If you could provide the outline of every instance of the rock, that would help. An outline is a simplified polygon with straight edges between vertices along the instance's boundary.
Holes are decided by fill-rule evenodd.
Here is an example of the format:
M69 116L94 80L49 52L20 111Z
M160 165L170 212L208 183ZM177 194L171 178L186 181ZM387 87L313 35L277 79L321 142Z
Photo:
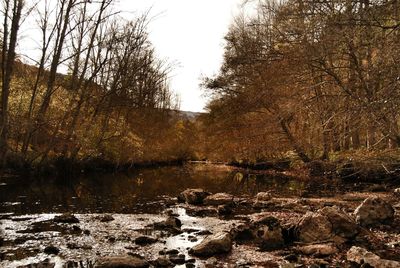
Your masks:
M173 249L165 251L165 254L168 255L175 255L179 254L179 251L176 249Z
M232 204L233 202L234 197L232 195L225 193L219 193L211 195L210 195L205 198L203 202L205 205L216 206L223 205Z
M318 211L318 212L323 215L327 217L329 221L332 225L333 234L347 239L351 239L353 238L360 232L360 228L359 227L354 220L354 219L344 212L340 210L336 207L325 207Z
M370 252L363 248L362 248L354 246L347 252L347 260L351 262L356 263L360 265L367 265L371 266L375 268L395 268L400 267L400 262L395 261L391 260L382 259L374 253ZM366 267L368 266L364 266L362 267Z
M156 243L158 240L154 238L147 236L139 236L141 237L137 237L134 241L137 245L141 245L142 246Z
M62 223L75 224L80 222L73 214L69 213L67 213L57 216L54 217L53 221L57 223Z
M352 218L344 212L335 207L324 207L315 213L309 212L302 218L296 228L297 237L301 242L308 243L319 242L329 240L333 240L339 243L355 238L360 231L360 228Z
M308 245L297 248L297 250L303 254L308 255L323 256L327 256L335 254L339 251L338 250L336 246L332 244L314 244L312 245Z
M196 217L214 217L218 216L218 210L214 208L210 207L188 207L190 208L186 208L186 212L189 216Z
M290 262L297 262L299 261L299 257L298 254L290 254L288 255L287 255L283 258L286 260Z
M261 248L265 250L270 250L279 248L283 246L284 242L282 231L279 220L274 217L270 216L266 216L253 222L252 225L253 232L255 232L255 236L261 241Z
M169 259L172 263L180 265L185 263L185 256L184 254L180 254L178 255L171 255L170 254Z
M60 249L54 246L48 246L44 249L44 253L45 253L49 255L53 255L51 254L58 255L60 251Z
M205 265L208 268L212 268L217 266L218 262L218 260L214 257L210 257L212 258L207 259Z
M94 266L94 268L122 268L120 267L129 268L145 268L149 267L149 263L145 260L138 257L105 257L97 260Z
M239 259L241 260L236 261L235 266L235 268L245 268L252 267L253 265L253 263L249 261L243 259Z
M363 201L361 205L353 212L356 217L356 222L362 226L372 226L393 221L395 211L393 207L388 203L378 197L369 197Z
M179 194L178 197L178 201L181 202L185 202L189 204L197 205L202 204L205 198L211 194L207 192L202 189L186 189L186 190Z
M152 261L152 265L156 267L174 267L174 265L168 258L164 257L160 257L156 259L157 260Z
M396 188L394 191L394 193L395 195L400 196L400 188Z
M300 221L296 229L298 238L301 242L308 243L323 241L325 241L331 238L333 233L332 227L331 223L326 216L316 213L308 212Z
M219 205L217 209L218 210L218 214L221 215L228 215L232 214L233 210L232 209L232 205L228 204L224 204L226 205Z
M154 228L157 229L162 230L166 230L170 231L174 233L181 233L180 228L182 225L181 221L178 218L174 217L168 217L165 221L154 223Z
M17 268L53 268L55 267L55 263L51 263L49 259L47 259L41 262L36 263L32 263L27 265L18 266Z
M272 197L271 193L267 192L259 192L256 196L256 201L259 202L264 201L268 201L272 199Z
M103 215L105 216L101 217L100 221L103 222L110 222L116 220L110 215Z
M207 236L201 243L195 246L189 250L189 253L196 256L201 256L206 257L216 255L214 254L226 253L230 252L230 251L232 247L232 239L230 233L221 232L214 235Z

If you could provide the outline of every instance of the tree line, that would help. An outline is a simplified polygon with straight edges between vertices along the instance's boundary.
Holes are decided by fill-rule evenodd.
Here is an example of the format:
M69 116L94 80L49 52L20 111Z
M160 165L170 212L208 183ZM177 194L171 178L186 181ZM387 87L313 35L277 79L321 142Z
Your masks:
M115 9L114 0L59 0L55 1L43 0L32 1L16 0L3 0L1 4L1 43L2 47L1 62L0 157L3 163L16 155L29 163L40 163L54 157L74 159L86 157L98 157L121 163L136 161L159 159L179 158L187 153L173 150L183 139L177 131L184 123L171 116L171 111L179 109L179 99L169 87L168 80L171 67L166 61L158 58L148 36L147 27L149 22L147 13L130 20L123 19ZM20 29L27 23L34 35L30 37L38 47L32 55L20 55L17 50L27 41ZM148 135L150 125L155 133Z
M212 96L212 100L208 106L209 113L203 117L204 130L210 138L206 143L206 151L215 158L228 159L250 159L254 160L287 155L288 150L294 152L305 163L317 158L328 159L333 153L360 149L377 150L398 148L400 144L399 106L400 102L400 5L397 0L290 0L286 1L262 0L257 3L256 14L249 16L241 15L236 17L225 37L226 43L223 66L217 76L204 79L203 85Z

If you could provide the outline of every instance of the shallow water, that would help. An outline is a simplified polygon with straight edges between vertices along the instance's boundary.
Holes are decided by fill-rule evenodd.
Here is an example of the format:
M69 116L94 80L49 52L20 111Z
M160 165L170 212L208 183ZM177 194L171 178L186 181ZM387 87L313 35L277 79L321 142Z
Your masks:
M252 196L261 191L270 191L280 197L296 197L308 192L317 196L322 196L332 192L336 185L332 183L304 182L284 174L264 173L254 173L222 165L196 164L187 164L180 167L164 167L138 170L130 173L87 176L69 179L51 178L34 179L26 178L0 178L0 235L4 237L4 244L0 251L0 267L16 267L44 260L48 258L62 268L66 261L94 260L100 256L139 254L151 260L163 249L177 249L189 258L188 249L202 240L204 235L194 235L197 241L192 241L193 233L184 229L208 230L213 233L230 230L232 226L241 222L241 218L193 217L186 214L185 206L176 204L176 196L182 191L188 188L202 188L212 193L225 192L240 196ZM177 215L182 222L182 233L171 235L147 226L166 219L168 209ZM74 230L74 226L66 224L52 225L52 220L57 213L72 212L79 218L78 231ZM134 238L141 235L149 235L158 239L157 243L150 246L140 247L134 244ZM45 247L50 245L58 247L61 251L58 256L43 254ZM103 223L98 219L106 213L113 215L115 221ZM243 254L228 255L229 262L234 262ZM242 248L247 254L254 255L254 250ZM84 230L91 231L88 235L84 235ZM196 260L197 265L202 260ZM263 255L268 259L270 255ZM72 244L77 243L77 248Z
M7 213L11 212L18 215L38 213L59 213L63 212L86 213L159 213L163 208L159 206L159 201L167 196L175 197L182 191L188 188L202 188L212 193L227 192L236 195L253 195L261 191L271 190L282 196L297 196L311 187L298 180L262 174L253 174L222 165L188 164L181 167L165 167L139 170L135 172L103 175L82 176L77 178L66 179L52 178L35 179L25 178L6 178L0 179L0 213ZM318 188L318 184L311 186L315 192Z

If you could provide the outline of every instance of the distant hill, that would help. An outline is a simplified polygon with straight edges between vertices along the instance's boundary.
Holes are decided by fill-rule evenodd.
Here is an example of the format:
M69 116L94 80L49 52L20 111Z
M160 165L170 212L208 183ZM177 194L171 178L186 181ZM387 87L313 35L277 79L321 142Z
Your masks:
M197 112L186 111L174 110L170 111L174 113L175 113L176 116L181 118L181 119L190 121L194 121L201 115L205 113Z

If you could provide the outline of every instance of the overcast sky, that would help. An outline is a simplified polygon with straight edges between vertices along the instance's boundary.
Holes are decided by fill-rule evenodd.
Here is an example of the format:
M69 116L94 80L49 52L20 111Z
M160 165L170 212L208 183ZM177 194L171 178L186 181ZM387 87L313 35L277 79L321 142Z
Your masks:
M206 103L206 99L202 97L203 93L199 88L200 76L211 76L217 73L221 64L224 44L223 39L234 16L240 12L240 4L243 0L121 0L115 8L124 11L124 16L129 17L131 13L141 14L151 8L150 14L153 18L149 26L150 37L160 57L173 63L177 63L171 76L171 88L181 96L181 109L187 111L202 111Z

